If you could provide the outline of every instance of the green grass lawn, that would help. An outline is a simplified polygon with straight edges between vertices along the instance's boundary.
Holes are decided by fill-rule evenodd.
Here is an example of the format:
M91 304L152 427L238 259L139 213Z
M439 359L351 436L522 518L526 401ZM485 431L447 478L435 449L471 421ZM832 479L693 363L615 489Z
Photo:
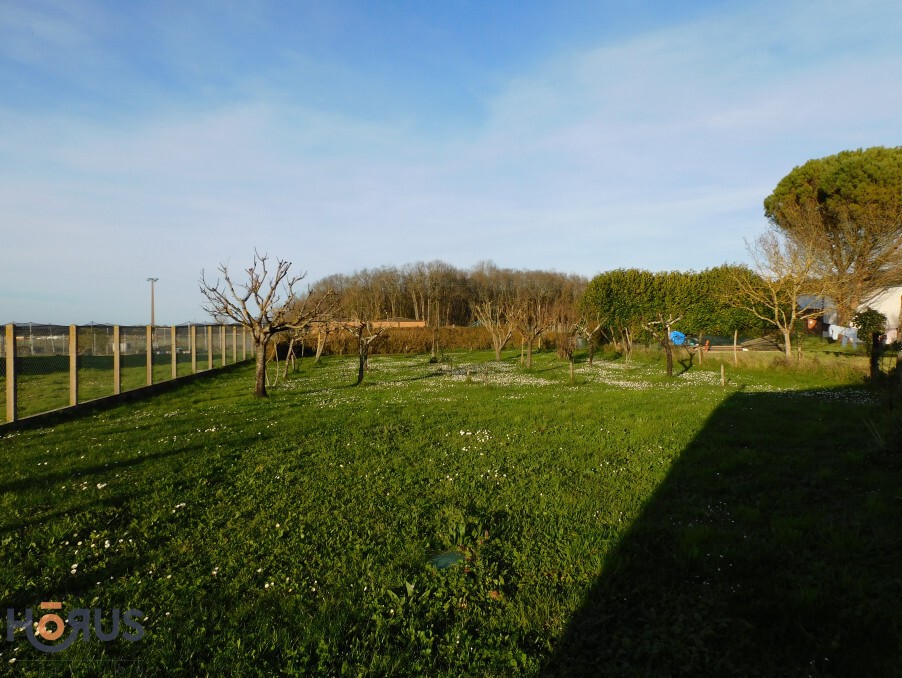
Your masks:
M308 359L263 401L252 398L252 365L183 386L172 392L47 427L6 433L0 444L0 598L19 613L44 601L63 601L64 609L141 609L146 615L143 640L77 643L57 655L42 655L23 638L0 644L0 666L33 675L486 675L893 675L902 660L901 457L879 449L869 427L885 431L887 411L847 365L806 371L763 362L757 368L727 369L725 388L715 359L667 381L660 363L582 362L571 385L566 364L543 352L530 372L521 369L512 355L499 365L483 354L455 354L452 372L421 357L373 358L365 384L354 388L355 361L333 357L314 367Z
M18 414L21 418L69 406L69 357L64 355L54 356L28 357L20 358L19 372L17 376ZM80 356L77 370L79 403L113 395L113 356ZM120 388L123 392L147 386L146 367L146 356L142 354L122 355ZM161 383L172 379L171 355L161 354L154 357L153 374L153 384ZM190 354L178 354L177 375L181 377L192 373ZM206 353L199 353L197 359L198 372L208 369L208 357ZM221 354L217 352L214 356L214 367L221 367ZM0 393L5 401L5 380Z

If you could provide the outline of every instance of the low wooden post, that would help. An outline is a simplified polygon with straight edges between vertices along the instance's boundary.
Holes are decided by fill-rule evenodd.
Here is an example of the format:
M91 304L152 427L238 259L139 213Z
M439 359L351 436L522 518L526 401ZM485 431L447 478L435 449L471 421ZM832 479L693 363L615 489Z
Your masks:
M225 367L227 363L226 336L226 329L225 325L220 325L220 344L221 356L220 367Z
M149 324L146 328L146 383L149 387L153 382L153 326Z
M177 330L176 326L171 326L170 330L171 348L172 353L171 356L171 379L177 379Z
M212 326L208 325L206 327L206 340L208 359L207 363L208 363L207 369L213 370L214 365L213 350L212 337L213 335L212 330Z
M704 349L703 338L703 334L699 333L698 344L699 366L703 366L703 357Z
M737 349L738 339L738 329L735 329L734 332L733 353L734 357L734 366L738 366L738 353Z
M233 325L232 328L232 362L237 364L237 327Z
M69 357L69 405L73 406L78 404L77 352L77 325L69 325L69 339L68 343Z
M246 334L247 328L242 326L242 361L247 360L247 338Z
M190 347L192 374L197 374L197 334L195 325L190 325L189 327Z
M725 364L721 363L721 387L725 387L726 383L725 376L725 370L724 365Z
M121 393L121 356L120 327L114 324L113 331L113 394L117 395Z
M7 324L5 327L5 349L6 353L5 357L6 371L6 422L14 422L17 420L17 390L16 357L17 352L15 328L15 324Z

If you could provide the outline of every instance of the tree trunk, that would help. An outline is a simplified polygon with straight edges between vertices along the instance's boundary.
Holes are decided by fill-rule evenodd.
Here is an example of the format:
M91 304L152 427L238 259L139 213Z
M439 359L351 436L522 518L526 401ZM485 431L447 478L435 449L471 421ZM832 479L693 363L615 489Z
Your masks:
M358 336L358 344L359 362L357 379L356 384L357 385L361 384L364 378L364 372L367 360L368 345L364 340L362 336Z
M733 352L734 362L734 366L738 366L738 354L737 350L738 338L738 328L734 332Z
M672 346L670 342L668 336L668 340L662 342L665 351L666 359L666 369L668 378L673 378L673 355Z
M784 339L784 350L787 360L792 359L791 331L791 329L787 328L782 330L783 335Z
M572 355L571 355L569 363L570 375L570 383L573 384L575 380L574 377L574 360Z
M257 397L267 397L266 384L266 359L267 341L265 340L256 344L255 349L256 370L255 387L254 395Z
M294 364L294 345L295 339L293 335L290 339L287 353L283 376L283 379L287 379L289 368L289 363Z
M526 364L528 369L532 369L532 349L533 339L534 338L530 337L527 342L527 351Z
M317 345L314 363L318 363L322 354L324 348L326 337L326 332L320 331L317 337Z

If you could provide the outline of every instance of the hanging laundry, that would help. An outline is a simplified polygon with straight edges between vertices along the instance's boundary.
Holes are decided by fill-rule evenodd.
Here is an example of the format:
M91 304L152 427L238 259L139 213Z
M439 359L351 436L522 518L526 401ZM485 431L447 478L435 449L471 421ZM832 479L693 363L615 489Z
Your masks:
M843 336L843 332L846 328L842 326L836 325L830 325L828 329L829 336L832 340L837 341Z

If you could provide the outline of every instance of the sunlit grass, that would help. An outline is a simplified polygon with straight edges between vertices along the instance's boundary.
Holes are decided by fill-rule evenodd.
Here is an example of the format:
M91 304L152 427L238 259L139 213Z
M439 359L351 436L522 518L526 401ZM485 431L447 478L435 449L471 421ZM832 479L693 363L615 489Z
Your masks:
M534 370L524 371L513 351L498 365L486 354L454 354L450 365L430 364L425 357L373 357L364 385L354 388L355 360L335 357L315 366L308 360L272 388L269 400L253 399L251 366L183 386L176 391L47 428L8 433L0 442L0 546L2 599L17 610L53 599L74 607L140 608L147 616L143 641L77 644L53 659L103 661L73 671L82 675L128 669L137 674L318 674L493 675L536 674L560 659L555 654L598 583L622 568L632 529L654 506L678 464L703 456L703 468L735 473L768 458L767 474L792 476L800 457L788 455L785 468L774 448L801 449L807 440L823 457L818 483L840 483L870 455L859 421L881 416L873 393L825 372L804 376L804 391L793 391L794 370L726 370L726 387L713 364L666 381L659 362L580 361L571 385L567 365L551 354L538 354ZM695 567L705 546L730 533L697 522L719 485L706 477L685 490L685 504L674 509L655 559ZM718 498L745 526L770 521L768 509L739 486L735 494ZM814 506L794 523L766 523L777 546L821 524ZM43 657L22 639L0 647L0 663ZM894 499L881 491L864 505L874 519L887 520ZM841 555L861 538L838 527L828 538ZM451 548L464 556L446 570L432 567L430 558ZM48 662L18 665L37 676L69 668ZM899 557L898 545L879 544Z

